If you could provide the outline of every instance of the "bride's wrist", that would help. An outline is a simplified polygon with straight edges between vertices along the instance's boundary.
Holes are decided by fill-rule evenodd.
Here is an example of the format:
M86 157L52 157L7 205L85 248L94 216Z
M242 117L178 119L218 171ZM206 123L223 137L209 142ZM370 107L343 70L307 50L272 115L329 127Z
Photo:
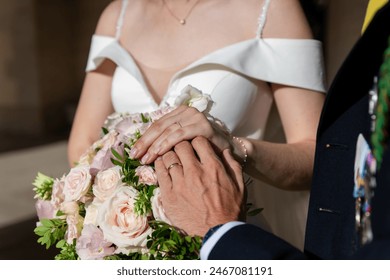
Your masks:
M244 141L244 140L238 137L234 136L232 136L232 142L233 150L233 154L236 159L242 166L243 167L245 167L246 164L248 159L248 151L247 146Z

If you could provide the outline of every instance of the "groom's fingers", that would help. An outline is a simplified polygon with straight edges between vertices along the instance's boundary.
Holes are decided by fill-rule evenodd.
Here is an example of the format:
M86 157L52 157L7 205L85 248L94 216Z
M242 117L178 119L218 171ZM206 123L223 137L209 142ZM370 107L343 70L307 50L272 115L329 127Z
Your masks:
M198 156L201 163L203 164L207 164L212 162L219 161L217 156L209 141L205 137L201 136L197 136L199 137L194 138L191 143Z
M164 197L170 196L172 193L172 187L173 187L171 178L167 170L161 157L158 157L155 162L155 169L158 182L160 188L161 194Z
M183 167L183 171L185 175L186 172L190 172L194 170L194 167L198 166L199 162L199 161L195 153L191 144L187 141L183 141L178 144L174 148L177 155L182 163Z
M240 192L244 192L244 184L242 168L241 164L236 161L232 155L230 150L229 149L225 149L222 153L222 154L221 158L227 172L235 182L236 184L240 190Z

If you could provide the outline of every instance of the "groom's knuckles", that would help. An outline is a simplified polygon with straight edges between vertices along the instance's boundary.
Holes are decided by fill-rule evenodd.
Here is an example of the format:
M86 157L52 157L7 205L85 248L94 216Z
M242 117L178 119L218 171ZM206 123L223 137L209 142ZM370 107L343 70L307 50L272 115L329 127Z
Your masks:
M174 149L177 154L186 154L190 152L191 152L192 148L191 144L187 141L181 141L181 142L175 145Z

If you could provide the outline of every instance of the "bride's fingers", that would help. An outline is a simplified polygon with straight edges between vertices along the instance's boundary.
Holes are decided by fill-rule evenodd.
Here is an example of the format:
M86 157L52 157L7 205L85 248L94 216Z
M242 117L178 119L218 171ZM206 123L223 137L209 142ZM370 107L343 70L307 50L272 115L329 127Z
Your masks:
M178 114L158 121L152 125L136 143L133 148L131 156L137 158L141 157L141 162L147 164L154 161L158 155L161 155L173 148L178 143L184 140L190 140L199 135L207 137L211 137L213 133L213 128L203 113L201 113L194 108L187 107L187 109Z
M135 144L132 149L131 157L135 158L139 158L145 154L147 150L154 141L159 136L169 127L174 124L178 124L181 126L185 125L185 122L192 119L187 115L189 115L195 112L193 111L188 112L188 106L181 106L168 113L153 123L149 128Z
M164 131L152 144L146 153L142 158L141 161L144 165L154 161L158 156L164 154L173 148L177 144L183 141L187 140L191 140L197 136L203 135L206 130L203 126L198 123L194 124L190 124L182 127L178 124L174 124L169 128Z
M157 138L167 129L174 124L178 124L181 119L181 113L176 113L171 115L172 112L166 115L152 124L142 136L135 144L132 149L130 156L133 158L138 158L143 155Z

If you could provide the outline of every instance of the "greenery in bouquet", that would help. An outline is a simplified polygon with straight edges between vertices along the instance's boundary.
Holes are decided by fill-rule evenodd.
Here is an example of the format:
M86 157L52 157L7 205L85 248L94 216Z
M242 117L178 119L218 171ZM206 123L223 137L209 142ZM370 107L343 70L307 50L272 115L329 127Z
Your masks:
M202 238L198 236L189 236L171 224L161 205L159 188L153 165L144 165L129 156L132 146L153 122L172 110L178 105L183 104L196 107L199 111L208 111L212 102L208 96L188 85L173 107L167 106L153 112L132 114L128 113L121 114L115 113L108 117L103 128L102 137L97 141L82 155L77 164L60 178L55 178L39 173L33 183L34 187L38 220L37 225L34 231L39 237L38 242L48 248L54 245L60 251L54 259L198 259Z

